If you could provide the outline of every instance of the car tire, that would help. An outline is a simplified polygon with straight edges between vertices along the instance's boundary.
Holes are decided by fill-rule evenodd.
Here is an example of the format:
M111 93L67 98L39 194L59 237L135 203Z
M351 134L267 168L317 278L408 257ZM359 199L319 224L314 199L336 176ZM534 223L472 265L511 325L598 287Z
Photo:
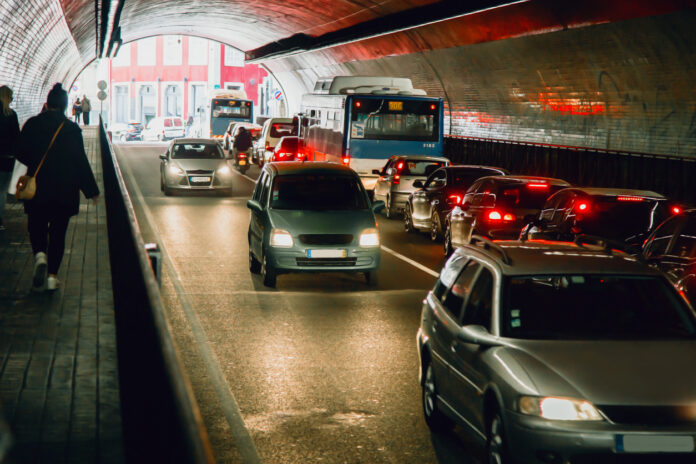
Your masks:
M422 388L422 403L425 421L429 428L435 432L442 432L452 429L454 425L453 421L438 409L437 404L437 390L432 365L429 361L426 366Z
M407 233L413 233L417 231L413 225L411 212L410 205L407 203L404 209L403 218L404 228Z
M376 270L365 272L364 273L365 280L367 284L367 285L373 287L378 285L378 275Z
M445 256L449 256L453 253L454 249L452 244L451 235L451 231L448 223L445 229L444 238L444 252Z
M262 266L260 260L259 262L250 250L249 252L249 269L252 274L258 274L261 272L261 268Z
M442 238L442 228L440 222L439 216L437 212L433 212L431 218L430 237L431 241L437 241Z
M261 274L263 281L264 286L272 288L276 288L277 276L276 272L273 267L268 265L266 256L264 253L263 261L261 267Z
M163 187L163 192L165 196L172 196L174 192L173 191L172 189L165 185Z
M507 444L504 432L504 426L502 416L499 411L496 410L488 425L486 445L487 462L494 464L509 464L512 462L508 451Z

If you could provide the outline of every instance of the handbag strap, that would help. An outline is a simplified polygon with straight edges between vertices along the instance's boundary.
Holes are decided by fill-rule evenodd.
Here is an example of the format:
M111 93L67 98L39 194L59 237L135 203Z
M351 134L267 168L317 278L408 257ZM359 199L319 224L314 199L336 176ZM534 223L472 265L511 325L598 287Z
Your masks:
M52 146L58 134L62 128L65 122L65 121L61 122L61 123L56 131L53 136L46 151L41 160L34 174L34 178L37 175L39 170L44 162L46 157Z

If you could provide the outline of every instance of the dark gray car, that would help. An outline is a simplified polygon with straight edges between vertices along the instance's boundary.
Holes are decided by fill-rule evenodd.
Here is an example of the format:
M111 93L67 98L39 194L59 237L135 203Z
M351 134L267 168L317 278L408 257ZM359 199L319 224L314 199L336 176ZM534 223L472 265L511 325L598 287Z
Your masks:
M693 459L696 418L696 323L693 310L661 273L620 252L604 247L540 241L510 241L492 242L477 236L472 244L457 249L446 264L434 288L424 301L421 324L417 337L425 419L432 430L443 430L457 421L486 446L489 463L635 462L636 456L658 464L675 457Z

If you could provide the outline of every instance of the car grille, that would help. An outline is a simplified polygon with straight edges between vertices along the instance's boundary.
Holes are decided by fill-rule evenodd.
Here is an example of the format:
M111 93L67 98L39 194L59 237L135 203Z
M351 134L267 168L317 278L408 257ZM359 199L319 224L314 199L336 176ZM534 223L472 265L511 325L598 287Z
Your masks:
M309 245L343 245L350 244L353 240L353 235L347 234L303 234L298 236L302 243Z
M189 181L189 185L193 187L197 187L210 186L212 181L213 175L213 171L207 170L190 170L186 171ZM211 181L201 182L195 182L191 179L198 176L210 177Z
M599 409L614 423L626 425L641 425L664 426L692 424L696 423L696 418L683 407L673 406L600 406Z
M324 267L332 267L351 266L355 266L357 258L353 257L349 257L345 258L296 258L297 265L301 266Z
M211 170L189 170L185 172L189 175L200 175L211 176L213 175L213 171Z

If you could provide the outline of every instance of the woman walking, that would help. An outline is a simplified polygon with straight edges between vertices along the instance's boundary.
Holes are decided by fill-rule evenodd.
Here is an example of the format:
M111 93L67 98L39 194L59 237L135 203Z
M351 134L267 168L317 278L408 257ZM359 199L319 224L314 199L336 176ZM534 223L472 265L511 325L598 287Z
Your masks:
M0 142L0 179L0 231L5 230L5 226L3 220L4 210L8 192L9 184L12 177L14 168L16 151L19 137L19 127L17 115L9 106L13 98L13 92L8 86L0 86Z
M79 98L80 97L78 97L73 104L72 109L72 113L74 120L74 122L78 124L80 123L80 119L82 112L82 104Z
M36 194L31 200L27 200L24 205L25 211L28 216L28 229L35 260L33 285L35 289L42 289L45 282L47 290L55 290L59 284L56 276L64 253L66 232L70 218L79 212L80 191L95 203L99 195L99 190L86 155L81 130L77 124L68 120L65 115L68 104L67 93L59 83L54 85L47 98L47 111L29 119L23 127L20 135L18 159L28 167L27 174L36 176Z

